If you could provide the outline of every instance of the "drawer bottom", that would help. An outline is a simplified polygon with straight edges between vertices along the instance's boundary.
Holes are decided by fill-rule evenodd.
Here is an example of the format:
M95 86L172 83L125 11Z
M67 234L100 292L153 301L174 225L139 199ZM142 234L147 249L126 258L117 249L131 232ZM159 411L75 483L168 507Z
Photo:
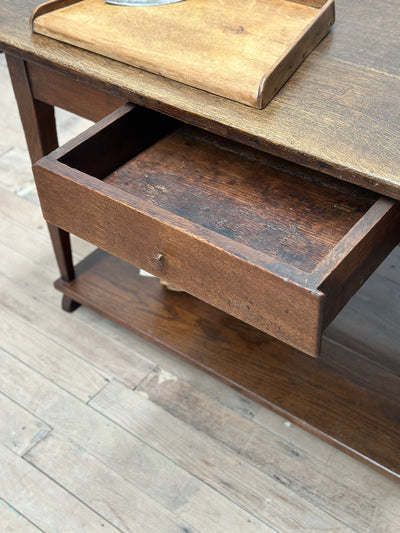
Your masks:
M73 300L87 306L155 343L223 381L254 400L270 408L346 452L395 479L400 481L400 435L398 431L400 416L400 379L387 363L388 346L396 350L399 341L397 329L393 329L393 339L386 335L384 348L375 350L374 360L356 355L353 344L350 350L325 337L320 359L299 357L299 352L248 325L189 295L165 290L157 279L141 277L137 268L98 249L76 267L77 278L69 284L59 279L55 286ZM383 280L378 271L353 299L352 307L362 313L365 321L367 302L373 307L378 299L375 279ZM331 326L342 339L351 337L353 325L350 312L343 320L346 308ZM383 326L375 324L372 311L368 327L372 333ZM399 306L387 301L388 308L383 315L391 315Z

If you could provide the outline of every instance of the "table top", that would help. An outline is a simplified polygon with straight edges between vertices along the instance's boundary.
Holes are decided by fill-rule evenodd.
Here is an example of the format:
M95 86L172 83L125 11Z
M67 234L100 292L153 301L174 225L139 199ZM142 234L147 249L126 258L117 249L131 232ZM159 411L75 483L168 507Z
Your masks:
M43 64L128 100L162 111L191 123L333 176L400 199L400 55L397 50L400 39L400 3L389 0L336 0L336 24L330 33L306 60L278 94L264 110L257 110L166 79L39 35L31 35L28 17L41 0L0 0L0 49Z

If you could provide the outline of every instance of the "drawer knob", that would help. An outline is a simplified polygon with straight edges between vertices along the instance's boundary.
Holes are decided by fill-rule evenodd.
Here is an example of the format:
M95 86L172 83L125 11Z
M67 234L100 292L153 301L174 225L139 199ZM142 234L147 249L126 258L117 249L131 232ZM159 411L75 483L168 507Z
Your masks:
M159 263L163 262L164 260L164 255L160 253L159 253L152 259L155 261Z
M156 253L154 257L152 257L150 261L152 265L154 268L159 270L163 267L165 260L165 256L161 253Z

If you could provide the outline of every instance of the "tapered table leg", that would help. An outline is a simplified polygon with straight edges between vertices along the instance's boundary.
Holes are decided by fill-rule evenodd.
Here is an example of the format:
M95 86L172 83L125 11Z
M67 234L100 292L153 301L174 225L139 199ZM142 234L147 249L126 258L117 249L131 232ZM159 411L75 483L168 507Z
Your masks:
M58 142L54 111L54 107L48 104L35 99L32 93L29 77L25 62L19 58L8 55L7 60L8 67L23 127L32 164L58 147ZM63 280L68 282L73 280L75 276L71 250L70 236L68 232L49 224L49 230L58 266ZM79 304L72 301L61 303L64 310L73 311Z

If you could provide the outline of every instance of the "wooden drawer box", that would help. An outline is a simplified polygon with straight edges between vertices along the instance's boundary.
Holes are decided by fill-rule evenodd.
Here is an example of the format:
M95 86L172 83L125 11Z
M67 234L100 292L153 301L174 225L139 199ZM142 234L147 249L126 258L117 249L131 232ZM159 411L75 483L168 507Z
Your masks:
M153 111L126 105L79 136L35 164L34 171L43 212L47 221L89 241L101 248L180 287L189 293L211 304L310 355L318 356L323 329L399 241L400 217L399 205L394 201L286 163L284 169L276 158L188 126Z

